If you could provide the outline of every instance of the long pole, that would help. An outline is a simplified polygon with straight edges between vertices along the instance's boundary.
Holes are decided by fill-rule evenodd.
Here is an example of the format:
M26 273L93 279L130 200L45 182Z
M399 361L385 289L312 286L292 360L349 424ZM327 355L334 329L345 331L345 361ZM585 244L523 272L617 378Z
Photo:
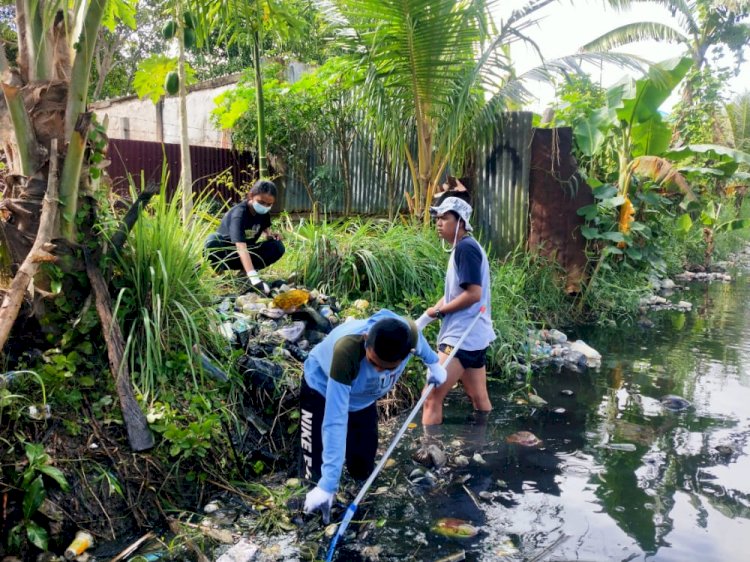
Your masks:
M364 484L359 493L348 507L336 533L333 538L326 557L326 562L331 562L333 557L338 540L344 533L352 519L358 507L359 502L363 499L371 485L382 469L411 422L418 412L427 398L434 388L434 384L428 384L420 399L398 431L388 448L371 474ZM454 357L463 342L475 325L481 315L486 309L482 306L479 312L464 332L443 364L445 368Z

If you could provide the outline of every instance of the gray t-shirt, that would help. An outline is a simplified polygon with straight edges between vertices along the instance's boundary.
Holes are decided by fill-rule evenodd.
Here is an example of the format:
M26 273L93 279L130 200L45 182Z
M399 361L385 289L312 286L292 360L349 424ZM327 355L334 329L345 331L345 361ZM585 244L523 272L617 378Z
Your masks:
M437 343L454 346L484 305L486 308L472 330L461 345L461 349L468 351L484 350L496 338L492 325L490 305L490 287L489 264L486 254L477 241L470 236L466 236L457 243L451 254L445 280L444 300L446 304L456 298L470 285L480 285L482 289L482 299L469 307L453 313L447 313L442 321Z

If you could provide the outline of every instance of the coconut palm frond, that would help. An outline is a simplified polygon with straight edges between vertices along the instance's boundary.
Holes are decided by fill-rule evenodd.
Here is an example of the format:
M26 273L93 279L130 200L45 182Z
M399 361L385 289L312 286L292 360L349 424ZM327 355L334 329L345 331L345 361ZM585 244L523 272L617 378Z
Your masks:
M692 0L608 0L608 4L617 10L622 11L629 10L638 4L646 3L659 5L666 9L677 19L682 29L694 36L699 34L700 28L693 15L694 6Z
M677 43L687 43L688 39L683 33L668 25L656 22L642 21L621 26L611 30L582 46L580 52L605 51L633 43L646 40L653 40Z

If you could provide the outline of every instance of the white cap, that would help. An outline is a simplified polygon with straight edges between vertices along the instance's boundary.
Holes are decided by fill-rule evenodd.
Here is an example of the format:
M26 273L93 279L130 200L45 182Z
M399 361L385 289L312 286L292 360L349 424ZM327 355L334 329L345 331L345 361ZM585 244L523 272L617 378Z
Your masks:
M430 213L434 215L440 216L449 211L453 211L458 214L465 224L465 230L470 233L473 229L469 221L472 211L471 205L462 199L455 197L447 197L438 207L430 207Z

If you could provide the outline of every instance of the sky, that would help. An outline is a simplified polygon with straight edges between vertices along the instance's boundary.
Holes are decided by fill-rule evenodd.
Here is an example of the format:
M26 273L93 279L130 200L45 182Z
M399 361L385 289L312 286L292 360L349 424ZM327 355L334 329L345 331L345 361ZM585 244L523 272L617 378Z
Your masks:
M545 58L550 59L573 54L583 45L607 31L628 23L639 21L655 21L678 27L666 8L651 4L640 4L627 11L619 12L605 5L604 0L561 0L544 8L536 13L537 18L542 17L540 22L525 32L536 42ZM679 56L684 50L680 45L660 42L643 42L618 49L618 51L640 56L654 62ZM512 58L519 73L540 65L538 55L531 49L520 43L515 43L511 48ZM605 87L615 83L628 71L621 68L606 66L602 69L591 67L592 77ZM551 86L534 83L532 89L537 98L527 108L540 113L554 98L554 92ZM740 75L729 80L727 93L731 96L750 89L750 61L746 61L742 66ZM495 12L496 20L514 9L527 3L520 0L503 0ZM680 96L676 93L661 106L663 111L668 111ZM745 58L750 59L750 49L746 49Z

